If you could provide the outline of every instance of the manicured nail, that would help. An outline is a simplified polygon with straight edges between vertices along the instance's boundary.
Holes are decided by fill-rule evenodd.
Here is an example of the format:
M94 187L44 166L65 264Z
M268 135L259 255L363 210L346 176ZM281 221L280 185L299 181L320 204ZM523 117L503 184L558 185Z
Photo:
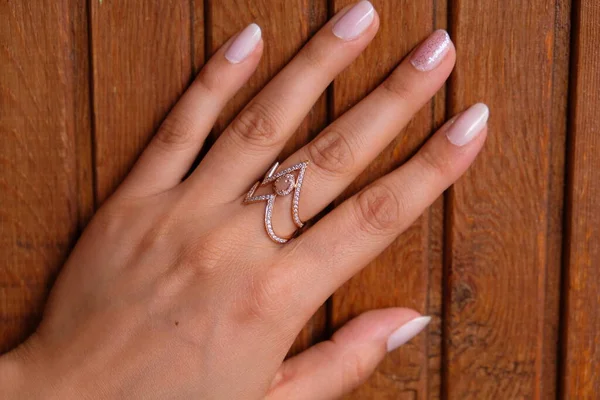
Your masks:
M432 318L428 316L422 316L414 319L406 323L399 328L395 331L388 337L387 344L387 351L390 352L396 349L410 340L414 337L420 332L428 325Z
M413 54L411 58L411 63L417 70L424 71L430 71L436 68L442 61L450 49L451 40L448 34L445 30L437 30L426 39Z
M453 144L460 147L465 145L474 139L482 131L486 124L489 117L489 109L484 103L477 103L462 113L452 122L447 131L446 135L449 141Z
M374 9L372 5L369 1L361 1L355 5L335 23L333 30L333 34L341 39L346 41L354 39L361 35L372 23L374 16Z
M225 58L232 63L235 64L242 62L247 56L251 54L261 39L261 29L257 24L253 23L248 26L242 31L239 34L231 44L225 53Z

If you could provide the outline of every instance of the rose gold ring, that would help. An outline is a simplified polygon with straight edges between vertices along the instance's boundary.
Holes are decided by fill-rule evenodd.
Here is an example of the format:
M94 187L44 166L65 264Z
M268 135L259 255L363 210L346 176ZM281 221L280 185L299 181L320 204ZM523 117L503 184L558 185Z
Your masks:
M304 224L299 217L299 202L302 185L306 169L308 165L309 161L304 161L279 172L275 173L279 165L279 162L275 162L265 175L264 179L255 183L245 197L243 203L248 204L254 203L262 201L266 201L265 215L264 220L266 231L270 239L277 243L284 244L291 238L283 238L276 235L273 228L272 221L272 217L275 201L278 196L287 196L293 192L292 209L291 207L293 223L299 228L302 228ZM273 193L254 196L254 194L259 187L263 187L272 184ZM296 177L293 173L298 171Z

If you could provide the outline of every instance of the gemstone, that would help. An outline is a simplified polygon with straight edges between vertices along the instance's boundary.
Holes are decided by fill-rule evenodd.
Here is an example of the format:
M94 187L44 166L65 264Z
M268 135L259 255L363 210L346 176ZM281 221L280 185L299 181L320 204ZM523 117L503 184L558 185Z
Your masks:
M291 193L295 186L295 177L291 174L286 174L276 179L273 185L274 192L278 195L283 196L287 195Z

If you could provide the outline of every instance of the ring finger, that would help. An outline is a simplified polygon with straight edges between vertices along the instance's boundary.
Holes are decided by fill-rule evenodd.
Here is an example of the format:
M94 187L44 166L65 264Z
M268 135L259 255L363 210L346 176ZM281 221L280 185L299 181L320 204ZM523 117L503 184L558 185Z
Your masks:
M299 201L299 219L304 221L313 217L338 196L394 138L406 125L418 110L426 104L440 88L448 77L454 65L456 52L446 31L440 30L435 32L419 46L410 56L406 58L386 80L368 96L324 130L311 142L299 150L282 163L280 170L304 161L310 162L302 183ZM273 213L273 225L279 236L289 236L296 228L289 211L292 206L292 196L278 198Z

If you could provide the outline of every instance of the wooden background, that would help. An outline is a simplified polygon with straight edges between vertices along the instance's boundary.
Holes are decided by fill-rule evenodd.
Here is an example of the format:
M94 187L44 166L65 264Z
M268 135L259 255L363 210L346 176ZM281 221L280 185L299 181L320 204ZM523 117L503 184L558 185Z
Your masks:
M598 120L600 113L600 1L590 0L374 0L381 17L381 31L359 60L341 75L317 103L286 151L301 145L372 89L418 41L437 28L448 28L458 51L457 68L446 86L343 197L401 163L449 116L480 100L491 106L489 141L472 169L422 216L389 250L331 297L305 328L292 351L296 352L327 335L351 317L367 309L395 305L408 306L435 317L427 332L386 358L372 378L349 399L600 399L600 150ZM0 351L8 350L27 337L38 321L49 287L86 222L123 177L164 116L205 61L228 37L254 20L263 28L266 51L256 74L227 109L214 130L216 136L243 104L271 78L333 13L348 4L349 0L20 0L0 0Z

